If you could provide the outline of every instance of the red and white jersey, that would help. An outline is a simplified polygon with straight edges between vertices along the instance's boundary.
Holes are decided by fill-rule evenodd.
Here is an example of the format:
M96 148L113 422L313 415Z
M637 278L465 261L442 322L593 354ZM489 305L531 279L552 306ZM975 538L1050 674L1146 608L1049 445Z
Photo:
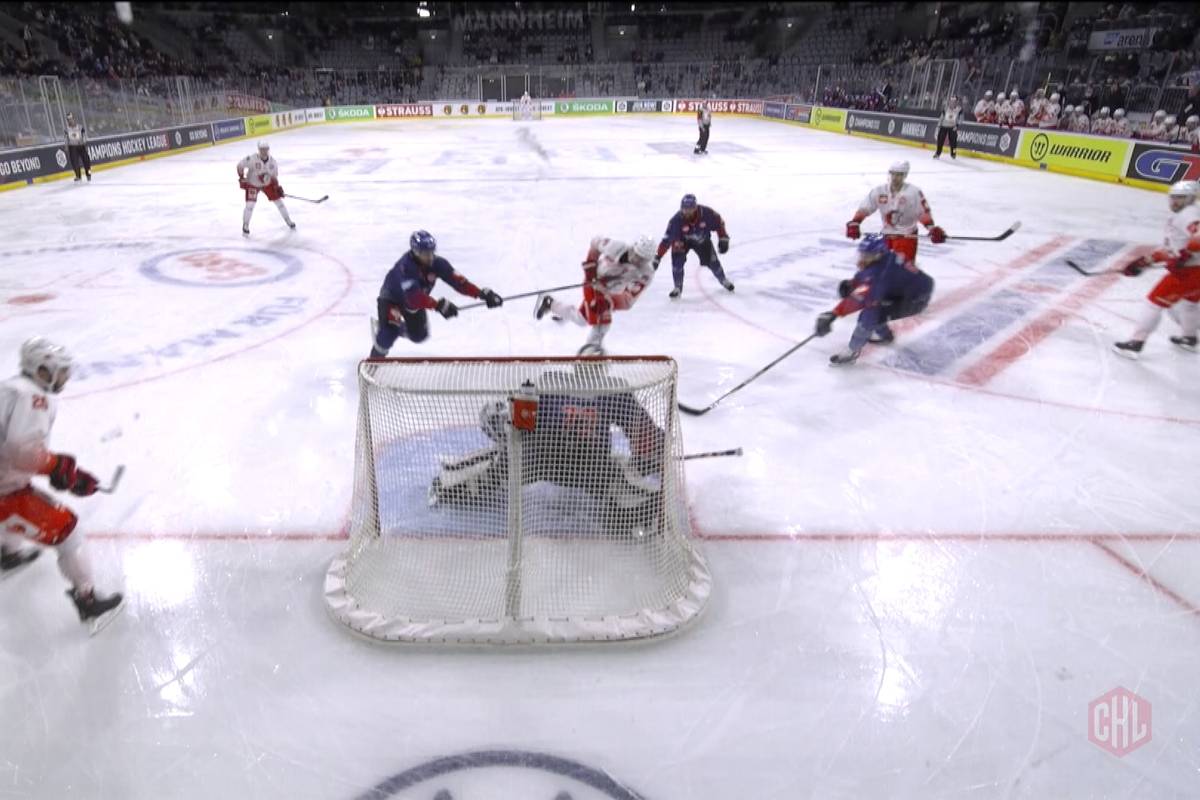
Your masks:
M1131 133L1131 128L1127 119L1122 119L1110 121L1106 131L1107 135L1123 137L1129 137Z
M1011 124L1013 117L1013 103L1007 99L997 104L996 109L996 121L1000 124Z
M1186 140L1186 128L1177 124L1167 129L1165 142L1175 144L1183 144Z
M1097 135L1111 135L1114 120L1108 117L1097 117L1092 122L1090 132Z
M1042 112L1040 117L1039 126L1044 129L1057 128L1059 124L1059 120L1061 109L1060 104L1049 101L1045 101L1042 107Z
M596 290L612 298L622 294L628 294L631 306L633 300L650 284L655 272L651 262L638 263L639 259L632 252L631 245L616 239L598 236L591 241L587 260L584 265L586 269L594 265L596 272ZM627 252L628 256L622 261Z
M930 209L921 190L912 184L904 183L899 192L893 194L888 183L877 187L870 192L858 209L862 219L878 210L883 220L882 234L889 235L915 236L918 231L918 222L930 227L933 223Z
M0 495L11 493L27 486L46 460L48 439L56 417L57 399L24 375L19 375L0 383Z
M1152 121L1143 128L1142 139L1154 141L1161 141L1166 129L1165 124Z
M1200 206L1196 202L1192 202L1179 211L1171 213L1165 226L1163 248L1154 252L1151 258L1155 261L1164 261L1175 258L1183 251L1187 251L1191 254L1181 265L1189 267L1200 267Z
M265 162L256 153L248 156L240 161L238 165L238 172L242 179L256 187L261 188L278 181L278 166L274 158L270 155Z
M974 109L974 116L977 121L982 122L991 122L995 121L996 108L994 100L980 99L977 103Z
M1069 128L1072 132L1088 133L1091 129L1090 121L1087 115L1083 113L1077 113L1070 119Z
M1042 119L1047 105L1049 101L1044 98L1033 97L1029 104L1028 122L1032 126L1039 126Z
M1023 125L1026 120L1026 106L1023 100L1017 99L1012 101L1012 105L1011 118L1012 124L1019 125Z
M1200 152L1200 128L1196 128L1188 131L1186 133L1185 143L1189 144L1193 152Z

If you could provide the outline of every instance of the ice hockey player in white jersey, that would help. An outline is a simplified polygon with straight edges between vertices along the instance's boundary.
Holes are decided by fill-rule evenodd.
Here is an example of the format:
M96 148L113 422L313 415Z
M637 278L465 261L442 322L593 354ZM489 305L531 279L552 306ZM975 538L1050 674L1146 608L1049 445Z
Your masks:
M1090 133L1098 135L1110 135L1113 120L1110 116L1110 109L1107 105L1099 109L1096 116L1091 123Z
M1089 133L1091 129L1091 123L1088 116L1085 112L1083 106L1075 107L1070 124L1069 129L1074 132L1085 133Z
M288 227L292 229L296 228L283 201L285 194L278 180L278 165L269 151L269 144L265 141L259 141L256 154L250 154L238 163L237 168L240 188L245 191L245 205L243 215L243 235L249 235L249 223L254 210L259 192L263 193L276 207Z
M1166 129L1166 112L1163 110L1156 111L1151 120L1143 129L1141 135L1142 139L1150 141L1161 141Z
M96 592L82 533L76 530L78 518L71 510L31 484L35 476L47 476L52 487L84 498L98 491L97 478L77 466L74 456L50 451L47 444L56 417L57 397L70 376L71 358L64 348L39 337L24 342L20 355L20 374L0 384L0 518L5 524L0 536L0 571L10 573L35 559L39 551L21 547L27 540L56 550L59 570L73 587L67 592L82 622L91 625L94 632L118 611L123 601L120 594L102 595Z
M1039 88L1035 92L1028 106L1028 126L1033 127L1040 127L1045 111L1046 105L1050 102L1046 99L1044 89Z
M1196 115L1192 115L1187 118L1185 126L1182 131L1182 143L1188 145L1192 150L1192 152L1200 153L1200 116Z
M1183 129L1178 123L1176 115L1170 115L1166 117L1164 124L1165 129L1161 141L1171 144L1181 143L1183 139L1182 133Z
M1039 127L1043 129L1054 129L1058 127L1061 110L1059 102L1060 96L1058 93L1053 93L1048 101L1044 102L1039 122Z
M1012 113L1013 115L1012 103L1006 94L1002 92L997 96L996 107L996 123L1000 125L1012 125Z
M1145 269L1155 266L1165 267L1167 273L1156 284L1147 297L1149 304L1144 310L1131 339L1113 344L1117 353L1132 359L1138 358L1148 337L1158 325L1163 311L1167 311L1180 326L1181 335L1168 337L1171 342L1182 349L1193 352L1197 351L1197 330L1200 323L1200 207L1197 203L1197 194L1200 189L1195 181L1183 181L1172 185L1168 192L1170 215L1165 226L1163 245L1149 256L1132 261L1123 271L1126 276L1136 277Z
M642 235L631 245L619 240L601 236L592 238L583 267L584 273L583 302L577 307L556 299L550 295L539 295L535 307L535 317L540 320L549 312L557 320L568 320L590 329L586 344L578 351L579 355L604 355L603 340L611 325L613 312L629 310L652 281L655 271L653 264L656 248L650 237Z
M976 104L973 111L975 120L981 123L991 123L996 121L996 107L993 98L993 91L987 90L984 95Z
M1131 128L1124 109L1119 107L1113 113L1111 121L1108 126L1107 131L1108 135L1128 138L1131 134Z
M1010 93L1011 117L1010 127L1017 126L1022 126L1026 124L1026 106L1024 102L1020 97L1018 92L1014 91Z
M846 223L846 237L856 240L861 236L860 223L876 211L880 213L883 223L881 232L889 250L901 254L910 263L915 265L917 249L918 223L927 227L931 241L936 244L946 241L947 236L944 230L934 223L929 206L921 190L907 181L909 166L907 161L895 162L889 170L889 182L871 190L851 220Z

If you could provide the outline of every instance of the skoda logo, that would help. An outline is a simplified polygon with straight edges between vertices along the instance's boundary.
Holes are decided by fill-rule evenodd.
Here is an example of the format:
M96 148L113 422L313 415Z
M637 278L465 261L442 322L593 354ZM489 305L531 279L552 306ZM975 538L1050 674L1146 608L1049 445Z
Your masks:
M643 796L620 784L605 772L565 758L537 752L497 750L472 752L435 759L390 777L359 796L355 800L451 800L488 800L497 796L496 785L501 782L507 791L502 796L547 800L570 798L574 800L644 800Z
M557 103L557 113L567 113L569 109L568 103Z
M888 124L888 134L890 135L894 133L895 127L895 119L889 119Z
M1030 156L1033 161L1041 161L1047 154L1050 146L1048 136L1039 132L1034 138L1031 144L1030 151Z

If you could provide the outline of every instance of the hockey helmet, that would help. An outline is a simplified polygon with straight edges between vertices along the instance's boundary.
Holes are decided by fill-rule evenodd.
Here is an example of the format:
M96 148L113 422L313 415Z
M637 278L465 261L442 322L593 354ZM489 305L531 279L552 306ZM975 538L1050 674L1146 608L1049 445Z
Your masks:
M1021 99L1019 93L1017 90L1013 90L1010 94L1010 99L1014 101Z
M1056 92L1051 94L1050 100L1055 103L1059 102L1060 98L1060 94Z
M1099 111L1099 117L1108 117L1110 113L1110 108L1107 106L1103 106ZM1120 109L1117 110L1120 111Z
M684 195L681 201L680 208L684 211L690 211L696 209L698 205L696 195L688 193Z
M1064 114L1071 114L1075 112L1076 108L1072 105L1068 105L1064 107Z
M992 97L994 93L990 90L986 90L985 93L984 98L987 99Z
M1172 211L1178 211L1189 205L1195 201L1198 193L1198 186L1196 181L1180 181L1172 185L1168 191L1169 205Z
M1113 114L1113 119L1120 119L1124 118L1126 113L1123 108L1117 108ZM1102 113L1107 110L1107 108L1102 110Z
M438 247L435 238L428 232L424 230L419 230L412 233L410 237L410 250L415 253L434 253Z
M899 161L893 163L888 170L889 174L901 174L907 176L910 169L909 161Z
M1006 93L1002 92L997 95L997 101L1005 101L1007 98Z
M260 155L264 153L269 153L270 148L269 143L265 140L260 140L257 144L257 149Z
M653 241L649 236L641 235L635 241L631 249L632 253L639 259L648 263L653 259L656 253L656 248Z
M21 372L32 380L45 391L60 393L69 376L72 363L71 357L64 347L53 343L42 337L35 337L28 340L22 345L20 353L20 364Z
M1177 125L1177 117L1174 115L1168 115L1165 120L1165 124L1168 126L1173 126Z
M872 261L879 256L887 252L888 248L886 241L883 237L876 234L866 234L862 239L858 245L857 250L860 260Z
M1186 126L1190 129L1200 126L1200 116L1194 115L1190 115L1186 120Z
M1157 121L1165 119L1166 115L1166 111L1161 109L1154 112L1153 119Z

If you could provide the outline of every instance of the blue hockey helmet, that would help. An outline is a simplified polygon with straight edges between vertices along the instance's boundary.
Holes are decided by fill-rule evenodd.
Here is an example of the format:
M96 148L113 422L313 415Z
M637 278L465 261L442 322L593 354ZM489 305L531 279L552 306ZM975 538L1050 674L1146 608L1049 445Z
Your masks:
M867 234L862 239L857 247L858 254L860 259L872 260L888 251L887 243L883 237L875 234Z
M696 209L698 205L696 195L688 193L683 196L680 207L682 211L690 211Z
M436 251L437 245L435 238L428 232L424 230L419 230L412 233L410 240L410 249L415 253L427 253L431 254Z

